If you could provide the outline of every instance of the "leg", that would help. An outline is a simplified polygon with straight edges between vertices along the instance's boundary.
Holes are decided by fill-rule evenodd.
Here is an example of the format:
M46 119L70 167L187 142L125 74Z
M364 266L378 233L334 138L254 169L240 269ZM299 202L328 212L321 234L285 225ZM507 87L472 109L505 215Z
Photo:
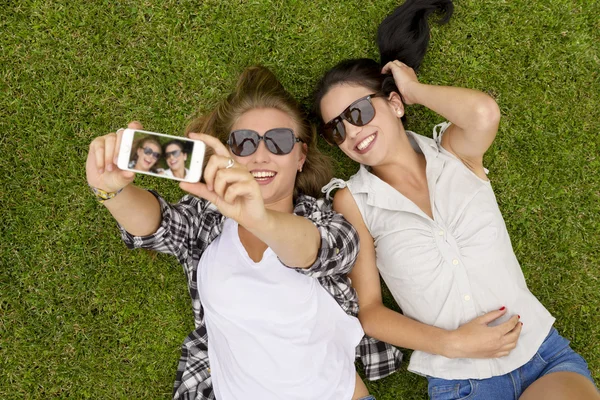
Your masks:
M354 393L352 399L355 400L359 400L365 397L369 396L369 394L368 390L365 385L358 373L356 373L356 377L355 388Z
M581 356L571 349L569 341L559 335L553 327L546 339L530 362L520 369L524 377L528 375L532 378L523 384L525 389L519 400L554 399L600 400L600 395L597 391L586 362Z
M542 377L537 380L527 388L519 400L569 400L573 399L582 400L596 400L600 399L600 395L592 382L582 375L574 372L553 372Z

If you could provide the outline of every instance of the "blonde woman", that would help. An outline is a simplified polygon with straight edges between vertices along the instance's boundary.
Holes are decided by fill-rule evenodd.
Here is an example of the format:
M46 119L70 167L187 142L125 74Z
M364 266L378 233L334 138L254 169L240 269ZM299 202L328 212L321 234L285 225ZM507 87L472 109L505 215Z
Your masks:
M296 104L269 70L262 68L250 68L243 73L234 92L210 114L193 122L188 129L191 138L204 141L213 152L204 170L204 183L180 183L181 188L190 193L177 204L169 204L155 193L132 186L133 174L117 170L112 161L120 136L113 134L96 139L92 144L87 166L88 183L102 191L105 205L120 225L123 238L129 247L143 247L175 255L185 270L193 303L196 327L184 343L173 397L177 399L372 399L354 368L355 351L358 344L369 378L383 377L398 368L399 353L388 345L366 338L356 316L358 309L356 296L346 276L354 263L358 250L357 236L353 227L316 197L331 175L327 160L315 147L315 135Z

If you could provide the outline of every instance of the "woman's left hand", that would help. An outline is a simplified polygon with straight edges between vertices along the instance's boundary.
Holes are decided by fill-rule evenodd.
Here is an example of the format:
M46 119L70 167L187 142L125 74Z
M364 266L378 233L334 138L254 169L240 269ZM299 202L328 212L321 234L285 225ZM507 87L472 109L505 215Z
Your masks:
M411 93L412 88L419 84L416 74L412 68L397 60L386 63L382 70L382 74L390 73L393 75L395 83L399 90L406 105L415 104Z
M250 230L264 223L267 214L259 185L245 166L235 162L228 149L216 138L210 135L190 133L189 138L201 141L214 150L214 154L210 158L203 172L204 183L189 183L181 182L179 187L190 193L203 198L214 204L223 215L233 219L241 225Z

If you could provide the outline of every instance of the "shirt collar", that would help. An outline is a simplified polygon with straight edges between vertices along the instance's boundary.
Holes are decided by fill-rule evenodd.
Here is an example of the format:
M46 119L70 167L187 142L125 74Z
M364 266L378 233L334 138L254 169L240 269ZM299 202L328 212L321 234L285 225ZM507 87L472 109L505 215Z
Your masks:
M367 193L367 204L392 210L406 211L411 210L416 207L413 203L388 184L370 172L368 167L361 164L359 170L348 182L348 186L353 193ZM411 131L406 131L410 142L415 150L424 154L427 162L427 176L430 193L434 193L435 184L441 173L444 163L443 159L440 156L440 150L437 143L432 139L415 133Z

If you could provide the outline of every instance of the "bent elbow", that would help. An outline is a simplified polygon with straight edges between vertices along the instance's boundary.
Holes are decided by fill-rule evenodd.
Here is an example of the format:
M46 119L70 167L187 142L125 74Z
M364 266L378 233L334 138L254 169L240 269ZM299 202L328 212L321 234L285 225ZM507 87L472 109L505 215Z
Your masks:
M500 109L496 101L490 96L486 95L482 101L478 105L476 111L478 121L478 125L486 130L496 130L499 124L500 119L501 115Z

